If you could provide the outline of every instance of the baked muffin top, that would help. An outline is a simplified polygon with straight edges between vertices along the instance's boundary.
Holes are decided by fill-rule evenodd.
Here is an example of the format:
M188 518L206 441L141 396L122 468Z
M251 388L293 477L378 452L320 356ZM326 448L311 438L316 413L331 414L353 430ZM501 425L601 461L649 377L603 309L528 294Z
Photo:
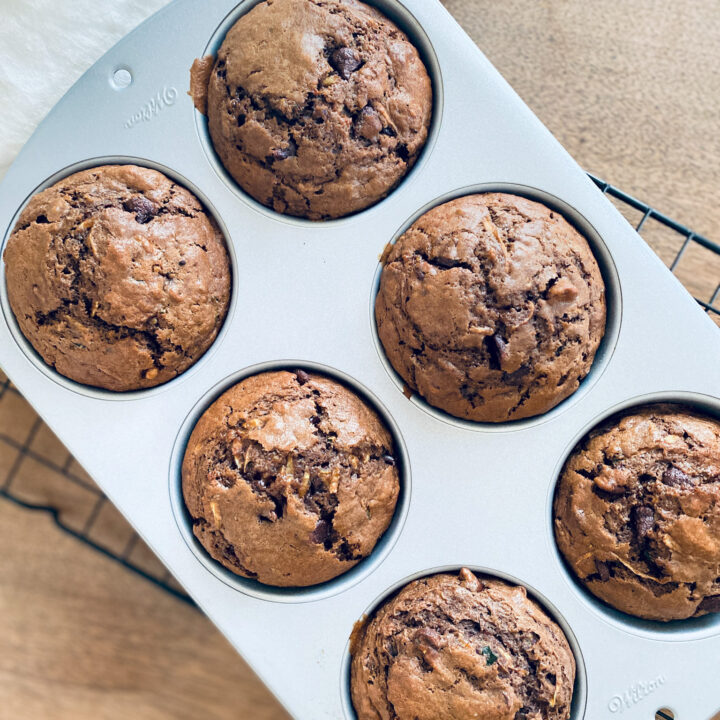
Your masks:
M349 389L324 376L299 370L262 373L245 379L223 394L200 418L189 440L182 468L183 492L197 538L212 557L234 573L273 586L308 586L324 582L345 572L369 555L391 522L399 493L399 474L390 433L375 412Z
M227 34L214 62L207 58L192 65L191 90L198 108L207 113L211 138L220 159L241 188L258 201L280 213L320 220L340 217L367 208L386 196L400 181L416 161L426 141L432 112L432 84L415 46L387 17L359 0L265 0L240 18Z
M379 338L392 365L408 385L432 405L462 419L486 422L503 422L543 414L574 393L590 369L605 330L605 294L602 274L586 240L558 213L538 203L510 194L490 193L461 197L426 212L391 248L385 261L375 307Z
M554 505L555 533L558 546L575 574L593 594L619 610L641 618L665 621L687 618L720 611L720 423L677 405L661 404L634 409L601 425L572 452L558 483Z
M215 340L226 316L231 290L231 271L227 250L220 230L194 195L155 170L130 165L97 167L70 175L32 198L22 212L4 252L9 302L22 332L44 361L63 375L84 384L115 391L137 390L162 384L182 373L199 359Z
M564 634L537 603L527 597L525 589L463 569L459 575L439 574L412 582L384 604L365 624L355 631L351 644L351 693L358 720L521 720L569 720L574 686L575 660Z

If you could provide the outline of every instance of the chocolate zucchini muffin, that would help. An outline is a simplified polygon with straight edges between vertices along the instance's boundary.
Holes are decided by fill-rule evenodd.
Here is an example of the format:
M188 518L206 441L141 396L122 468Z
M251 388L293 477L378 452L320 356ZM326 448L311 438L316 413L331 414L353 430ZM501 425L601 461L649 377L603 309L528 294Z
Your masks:
M129 391L163 384L192 366L213 343L225 319L231 290L231 269L222 233L194 195L155 170L125 165L99 167L73 174L34 196L24 209L8 241L4 256L9 303L22 332L46 363L65 376L80 383L116 391Z
M182 468L183 494L196 537L212 557L235 574L273 586L308 586L327 581L349 570L371 552L392 521L399 492L399 475L390 434L376 413L351 391L327 377L299 370L264 373L247 378L223 394L200 418L189 440Z
M228 33L216 57L195 61L191 73L191 93L199 110L207 113L211 137L219 158L242 189L258 201L280 213L317 220L336 218L370 207L388 194L403 178L416 161L426 141L432 112L432 85L419 54L405 35L380 12L357 0L266 0L241 17Z
M587 242L561 215L538 203L513 195L493 193L463 197L439 206L422 216L390 249L385 260L375 307L379 336L389 360L411 390L416 391L432 405L457 417L473 421L502 422L543 414L574 393L590 369L605 330L605 288L599 268Z
M612 418L594 431L571 453L559 481L554 505L555 533L558 546L573 572L594 595L619 610L641 618L664 621L694 617L720 611L720 423L678 405L659 404L634 409L623 416Z
M351 642L351 698L359 720L569 720L575 675L575 659L564 634L536 602L528 598L525 589L496 579L477 576L464 568L459 575L439 574L411 582L380 608L368 622L354 632Z

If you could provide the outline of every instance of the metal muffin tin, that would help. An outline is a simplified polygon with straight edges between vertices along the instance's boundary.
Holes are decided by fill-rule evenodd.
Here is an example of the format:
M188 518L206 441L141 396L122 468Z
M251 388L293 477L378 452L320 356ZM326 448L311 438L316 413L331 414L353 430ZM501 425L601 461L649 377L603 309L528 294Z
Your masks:
M629 618L599 603L575 583L561 561L553 540L550 508L557 475L573 445L597 422L620 408L653 400L678 400L720 416L720 337L715 326L435 0L370 0L399 23L421 49L436 87L436 112L429 144L408 178L385 201L355 216L321 224L283 217L255 203L229 180L208 142L205 124L186 95L192 59L216 49L229 25L256 2L175 0L107 53L63 98L32 137L5 178L0 195L0 223L8 237L20 209L36 190L77 169L107 162L131 162L161 169L196 193L221 223L233 255L233 302L222 333L210 351L188 372L158 389L118 395L71 383L46 366L19 333L7 301L3 265L0 269L0 365L173 573L297 719L334 720L354 717L348 695L348 639L355 622L406 580L442 568L470 567L522 583L566 629L579 661L573 720L618 717L647 720L661 707L671 708L680 720L704 720L720 709L716 661L720 654L720 615L666 625ZM424 209L471 189L513 189L557 207L590 238L608 285L608 331L593 370L578 392L544 417L496 426L459 422L404 394L378 343L371 312L382 249ZM178 461L193 420L231 380L255 367L318 367L359 389L386 416L402 447L403 495L390 533L353 574L311 590L277 592L224 575L195 545L179 497Z

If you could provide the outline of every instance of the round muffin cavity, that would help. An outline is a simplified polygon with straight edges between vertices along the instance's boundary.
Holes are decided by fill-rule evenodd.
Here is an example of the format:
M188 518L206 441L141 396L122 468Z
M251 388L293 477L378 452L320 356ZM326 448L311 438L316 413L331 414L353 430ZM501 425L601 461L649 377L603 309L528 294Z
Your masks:
M100 167L76 173L30 198L9 239L4 255L9 302L22 333L47 364L75 382L119 392L159 386L185 371L205 353L217 336L227 312L231 288L231 268L225 243L219 228L194 195L159 172L130 165Z
M378 334L390 362L408 386L432 405L456 417L473 421L499 423L543 414L575 392L590 369L605 330L605 290L601 272L587 242L560 214L538 203L510 194L490 193L462 197L432 209L411 226L390 249L383 268L375 309Z
M212 557L235 574L273 586L294 587L316 585L341 575L369 555L391 522L399 494L399 475L391 435L376 413L353 392L325 376L300 370L263 373L247 378L223 394L200 418L189 440L182 467L182 485L185 502L192 519L194 534Z
M575 675L575 660L563 631L526 592L525 588L475 574L464 568L458 575L439 574L411 582L379 609L369 621L355 630L351 643L351 693L358 720L524 720L569 720Z
M402 31L378 11L357 0L266 0L241 17L228 33L215 60L195 61L191 77L191 90L197 107L207 113L211 138L219 158L240 187L259 202L280 213L316 220L336 218L365 209L386 196L413 166L427 140L432 110L432 85L419 53Z
M555 538L572 571L590 592L616 609L641 618L663 621L689 618L720 611L720 422L677 405L661 404L634 409L619 417L612 418L594 431L571 453L558 483L554 505Z

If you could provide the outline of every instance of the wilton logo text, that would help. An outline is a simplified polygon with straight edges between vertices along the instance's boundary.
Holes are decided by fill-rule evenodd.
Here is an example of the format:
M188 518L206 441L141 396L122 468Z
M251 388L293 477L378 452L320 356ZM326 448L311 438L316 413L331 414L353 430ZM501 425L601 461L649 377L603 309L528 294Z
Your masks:
M654 679L646 682L637 682L621 695L616 695L612 697L608 704L608 708L611 713L622 713L626 710L630 709L653 693L667 681L663 674Z
M162 91L160 91L136 113L124 123L124 128L129 129L141 122L148 122L157 116L162 110L175 104L178 94L177 88L165 86Z

